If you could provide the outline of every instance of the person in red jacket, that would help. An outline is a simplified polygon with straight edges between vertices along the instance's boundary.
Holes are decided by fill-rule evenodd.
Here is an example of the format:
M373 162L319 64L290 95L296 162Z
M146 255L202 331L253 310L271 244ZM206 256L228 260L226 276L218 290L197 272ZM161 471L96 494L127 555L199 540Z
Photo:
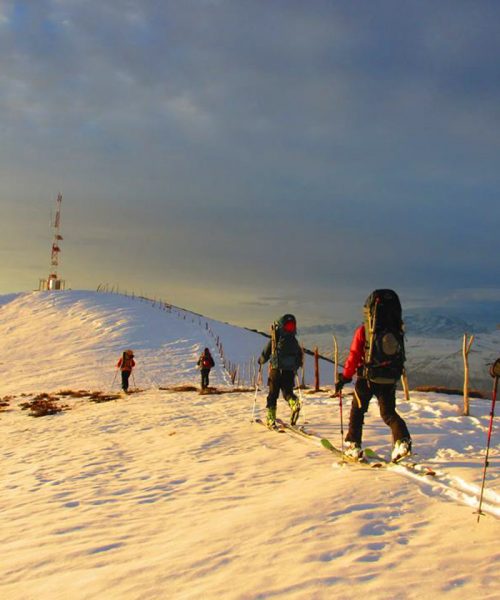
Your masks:
M129 385L129 378L133 368L135 367L134 355L132 350L128 350L124 351L122 356L119 360L117 364L117 368L120 368L121 372L122 383L122 387L123 391L127 392Z
M367 380L363 373L365 362L365 345L366 339L365 326L361 325L355 331L348 356L336 387L336 393L340 392L344 384L352 381L353 376L357 374L353 400L351 407L348 432L345 439L350 443L345 452L348 456L358 459L362 458L362 433L364 421L364 416L368 409L371 398L375 395L378 399L380 414L383 420L391 429L393 440L392 460L398 460L404 456L411 453L411 437L405 422L396 411L396 384L377 383Z

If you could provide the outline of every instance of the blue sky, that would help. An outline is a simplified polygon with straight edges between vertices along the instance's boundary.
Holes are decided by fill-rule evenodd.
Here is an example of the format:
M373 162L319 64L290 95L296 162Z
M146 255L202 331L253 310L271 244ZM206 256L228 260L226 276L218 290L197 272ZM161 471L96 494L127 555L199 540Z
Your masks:
M500 4L493 1L360 0L356 1L238 0L129 0L115 1L45 0L14 2L0 0L0 219L1 293L31 289L48 273L51 235L48 218L58 192L63 192L61 276L74 288L93 288L103 282L156 296L220 319L260 327L284 312L295 312L301 324L328 322L359 315L364 298L377 286L397 289L405 306L444 304L452 299L499 300L500 146Z

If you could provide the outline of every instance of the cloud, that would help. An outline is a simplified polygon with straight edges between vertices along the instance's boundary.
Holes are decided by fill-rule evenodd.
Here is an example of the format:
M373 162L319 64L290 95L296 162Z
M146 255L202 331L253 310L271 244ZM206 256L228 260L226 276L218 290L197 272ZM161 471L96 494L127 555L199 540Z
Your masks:
M38 203L60 189L69 198L64 210L69 236L65 246L72 268L86 277L99 257L99 277L110 271L129 276L116 261L134 245L129 261L142 284L156 285L165 273L185 286L218 282L235 302L259 303L267 296L302 298L309 310L326 311L329 296L353 303L384 281L417 296L461 288L464 280L481 289L490 287L500 266L496 247L498 218L500 93L495 58L500 51L496 29L500 8L491 2L350 3L325 1L214 2L133 0L117 3L42 0L36 3L2 3L0 10L0 131L1 197L20 199L19 211L38 219Z

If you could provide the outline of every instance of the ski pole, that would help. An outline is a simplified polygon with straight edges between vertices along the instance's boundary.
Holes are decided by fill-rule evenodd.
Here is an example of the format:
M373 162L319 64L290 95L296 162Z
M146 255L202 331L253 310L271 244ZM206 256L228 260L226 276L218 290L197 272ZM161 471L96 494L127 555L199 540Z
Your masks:
M133 371L131 371L132 378L134 387L136 390L137 388L135 380L135 377L133 373Z
M343 403L342 388L339 391L339 404L340 422L341 444L341 449L343 455L344 453L344 443L343 420ZM333 336L334 348L334 361L335 365L334 376L334 381L336 388L339 381L338 362L339 358L338 349L338 344L335 335Z
M116 368L112 382L110 389L112 389L114 385L118 371L118 368Z
M340 390L339 393L339 401L340 423L341 442L341 446L342 456L344 453L344 440L343 419L343 399L342 390Z
M261 375L262 365L259 365L259 369L255 384L255 392L253 406L252 413L252 417L251 422L255 421L255 410L256 404L259 388L259 382L261 378Z
M494 379L492 398L492 402L487 440L487 445L484 464L483 474L478 512L478 517L477 522L479 522L481 514L484 514L481 511L485 482L486 472L488 464L488 460L494 415L498 384L498 380L500 376L500 358L493 363L490 370L490 374Z

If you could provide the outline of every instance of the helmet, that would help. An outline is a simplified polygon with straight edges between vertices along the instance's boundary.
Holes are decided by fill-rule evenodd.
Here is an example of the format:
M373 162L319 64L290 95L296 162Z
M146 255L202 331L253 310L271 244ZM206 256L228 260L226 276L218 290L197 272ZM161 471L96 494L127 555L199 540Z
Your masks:
M290 314L286 314L279 321L282 331L286 333L292 334L296 334L296 320L294 315Z

